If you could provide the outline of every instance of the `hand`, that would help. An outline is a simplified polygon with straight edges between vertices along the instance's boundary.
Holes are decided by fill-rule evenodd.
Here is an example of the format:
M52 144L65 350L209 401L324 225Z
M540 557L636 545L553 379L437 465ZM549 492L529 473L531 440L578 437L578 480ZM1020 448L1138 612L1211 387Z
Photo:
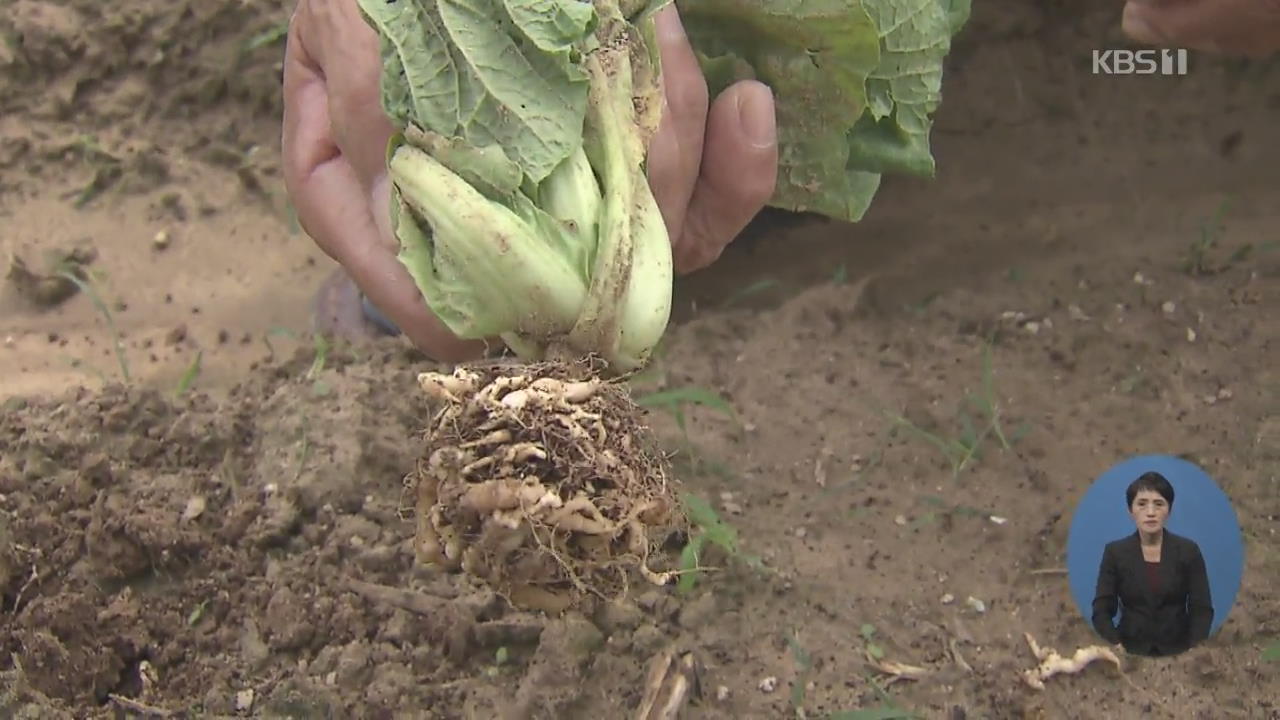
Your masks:
M1128 0L1124 8L1122 26L1125 33L1138 42L1169 47L1181 47L1223 54L1264 57L1280 51L1280 0Z
M424 352L442 362L459 362L480 354L484 343L458 340L430 311L407 272L396 259L397 245L389 226L389 185L385 165L385 146L394 130L379 104L380 55L377 36L360 15L355 0L299 0L290 23L285 56L283 146L285 183L304 231L351 276L357 286ZM712 101L673 4L656 18L664 73L665 106L661 124L649 148L649 182L671 235L676 272L687 273L710 265L772 196L778 168L773 96L765 85L752 81L737 82Z

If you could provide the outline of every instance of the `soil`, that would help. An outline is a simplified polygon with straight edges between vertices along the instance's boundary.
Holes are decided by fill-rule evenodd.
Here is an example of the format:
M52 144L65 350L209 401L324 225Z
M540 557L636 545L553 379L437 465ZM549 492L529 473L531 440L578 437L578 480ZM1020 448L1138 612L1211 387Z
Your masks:
M687 718L820 718L890 704L925 717L1280 717L1280 665L1262 656L1280 632L1277 460L1280 456L1280 262L1276 194L1280 98L1273 65L1195 58L1186 77L1093 77L1089 51L1117 44L1118 4L980 2L950 61L936 134L937 178L888 181L866 220L852 226L766 212L714 267L678 282L676 316L661 360L637 390L701 388L724 395L734 415L700 404L654 407L648 422L676 454L681 481L736 530L742 557L707 551L701 561L716 568L686 592L649 591L592 615L551 619L515 611L460 576L435 574L415 564L401 483L420 455L427 410L413 379L430 365L394 341L358 348L329 347L309 335L310 296L332 266L292 221L278 170L282 32L291 2L11 0L0 27L0 223L4 248L26 264L0 294L0 627L3 714L12 717L149 717L458 718L632 716L651 660L668 647L693 653L700 687ZM1178 659L1125 661L1126 681L1103 664L1030 690L1018 675L1035 664L1023 633L1067 653L1097 640L1074 606L1061 567L1074 502L1101 471L1135 453L1183 454L1208 470L1233 499L1248 543L1244 586L1221 634ZM1007 447L989 433L963 468L901 422L956 440L988 423L978 408L996 406ZM875 659L923 667L925 675L891 684L872 667ZM88 270L73 283L49 272L54 259L74 258Z

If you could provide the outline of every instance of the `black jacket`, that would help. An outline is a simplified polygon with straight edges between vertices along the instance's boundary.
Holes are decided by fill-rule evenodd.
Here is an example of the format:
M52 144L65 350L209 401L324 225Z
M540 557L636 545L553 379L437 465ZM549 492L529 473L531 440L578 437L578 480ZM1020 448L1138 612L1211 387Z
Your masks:
M1208 637L1214 616L1205 562L1198 545L1193 541L1165 530L1155 589L1153 590L1137 533L1106 545L1100 566L1092 609L1092 622L1097 632L1113 644L1122 643L1126 651L1139 655L1172 655L1188 650ZM1112 621L1118 607L1122 611L1118 628Z

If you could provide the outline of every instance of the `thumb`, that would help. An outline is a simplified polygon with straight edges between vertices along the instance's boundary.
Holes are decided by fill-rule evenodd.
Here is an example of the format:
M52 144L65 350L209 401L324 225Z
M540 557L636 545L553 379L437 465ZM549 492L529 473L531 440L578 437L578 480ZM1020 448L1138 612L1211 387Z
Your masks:
M1157 46L1177 45L1209 52L1221 52L1219 38L1226 32L1230 32L1234 28L1224 27L1223 16L1224 10L1211 3L1182 0L1131 0L1125 6L1122 17L1122 30L1130 39L1143 44Z
M1122 17L1122 30L1131 40L1148 45L1164 45L1167 41L1167 36L1151 18L1150 6L1130 2L1125 5Z

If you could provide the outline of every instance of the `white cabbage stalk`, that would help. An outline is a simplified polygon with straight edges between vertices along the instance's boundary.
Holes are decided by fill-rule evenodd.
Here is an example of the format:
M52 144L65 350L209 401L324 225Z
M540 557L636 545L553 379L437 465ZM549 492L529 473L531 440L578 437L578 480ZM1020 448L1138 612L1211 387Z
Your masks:
M644 157L654 119L637 113L637 99L655 95L659 77L647 51L636 56L630 42L602 43L602 36L642 41L643 37L614 7L585 48L573 67L581 76L584 104L576 145L541 181L533 182L528 171L495 146L476 146L412 124L389 147L388 166L394 189L392 211L402 261L433 311L459 338L500 338L525 360L601 358L611 373L627 373L644 367L665 331L670 317L673 276L670 238L644 172ZM633 72L633 56L641 59L640 73Z

